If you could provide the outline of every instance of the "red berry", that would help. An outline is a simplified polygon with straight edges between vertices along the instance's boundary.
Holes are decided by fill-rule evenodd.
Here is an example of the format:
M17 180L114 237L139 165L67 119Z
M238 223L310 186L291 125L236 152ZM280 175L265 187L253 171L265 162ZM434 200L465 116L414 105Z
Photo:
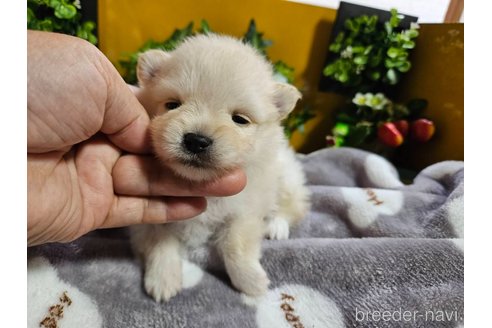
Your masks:
M331 136L326 136L326 143L327 147L332 147L336 145L336 141L335 137Z
M419 119L411 123L410 130L410 135L413 140L420 142L426 142L430 140L434 134L435 130L435 126L433 122L429 120L425 119Z
M392 147L396 147L400 146L403 142L403 137L402 135L393 123L389 122L383 124L381 124L378 129L378 137L381 142L386 145Z
M406 137L408 134L409 128L409 124L407 120L401 120L393 122L393 123L401 134L402 134L403 137Z

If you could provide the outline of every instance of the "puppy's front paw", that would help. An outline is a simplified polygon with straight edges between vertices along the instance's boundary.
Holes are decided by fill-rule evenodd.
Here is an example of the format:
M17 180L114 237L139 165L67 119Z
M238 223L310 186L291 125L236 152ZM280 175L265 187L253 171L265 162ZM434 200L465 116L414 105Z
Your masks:
M272 218L267 224L267 234L270 239L275 240L279 240L288 239L289 235L289 224L287 220L283 218L277 217Z
M146 269L144 280L144 286L147 293L158 302L164 301L166 302L172 297L176 295L182 288L182 274L181 263L174 263L166 267L155 265L148 266L147 271Z
M249 265L244 264L240 266L235 267L233 270L229 270L229 274L233 285L239 290L250 296L260 296L266 293L270 282L266 273L259 262L254 262Z

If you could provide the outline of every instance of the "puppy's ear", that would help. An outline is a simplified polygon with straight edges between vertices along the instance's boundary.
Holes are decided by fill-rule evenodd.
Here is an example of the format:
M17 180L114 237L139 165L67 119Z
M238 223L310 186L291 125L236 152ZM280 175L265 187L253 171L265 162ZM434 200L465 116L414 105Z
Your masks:
M297 102L302 96L298 89L293 86L289 84L277 82L275 86L274 93L273 98L274 96L274 103L279 113L279 119L281 120L287 117L287 116L294 108Z
M139 55L138 59L137 68L137 74L138 80L140 85L144 85L153 79L166 62L171 56L170 54L164 51L160 50L149 50Z

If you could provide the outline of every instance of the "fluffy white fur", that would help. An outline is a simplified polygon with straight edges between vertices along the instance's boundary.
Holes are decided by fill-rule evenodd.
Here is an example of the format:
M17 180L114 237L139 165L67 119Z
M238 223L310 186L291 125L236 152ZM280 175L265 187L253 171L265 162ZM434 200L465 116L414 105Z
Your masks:
M161 225L138 226L132 229L132 243L135 250L143 259L145 267L144 287L156 301L168 300L182 289L182 264L188 250L207 243L217 247L233 285L247 295L259 296L267 291L269 280L259 261L261 256L261 241L265 234L274 239L288 238L290 226L304 217L309 207L309 194L302 169L285 139L280 123L294 107L301 94L292 86L274 81L270 64L250 46L230 37L210 35L190 38L172 52L152 50L140 55L137 72L141 89L139 99L152 117L152 136L154 149L159 158L179 175L194 181L213 179L238 166L242 167L247 175L247 185L243 191L232 197L209 197L207 211L191 220ZM188 132L205 136L213 142L205 151L195 154L185 150L184 137ZM180 106L171 110L166 109L169 103Z

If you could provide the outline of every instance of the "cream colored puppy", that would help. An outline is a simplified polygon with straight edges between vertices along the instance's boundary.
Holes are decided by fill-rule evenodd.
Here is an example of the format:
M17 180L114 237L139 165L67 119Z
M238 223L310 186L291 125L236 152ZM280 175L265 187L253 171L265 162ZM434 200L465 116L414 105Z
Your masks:
M247 185L243 191L233 197L209 197L207 210L195 219L162 225L147 225L132 228L132 246L142 256L145 267L144 287L156 301L168 300L182 289L182 262L188 251L206 243L216 247L223 260L233 285L246 294L257 297L267 291L269 280L260 263L262 239L266 232L273 239L288 238L289 226L304 218L309 206L309 193L304 184L304 174L285 138L280 123L294 107L301 94L291 85L274 82L271 65L251 47L231 37L211 35L189 38L173 52L152 50L140 55L137 71L141 91L139 98L153 119L151 125L153 145L157 155L165 165L183 177L195 181L213 179L234 168L242 167L247 175Z

